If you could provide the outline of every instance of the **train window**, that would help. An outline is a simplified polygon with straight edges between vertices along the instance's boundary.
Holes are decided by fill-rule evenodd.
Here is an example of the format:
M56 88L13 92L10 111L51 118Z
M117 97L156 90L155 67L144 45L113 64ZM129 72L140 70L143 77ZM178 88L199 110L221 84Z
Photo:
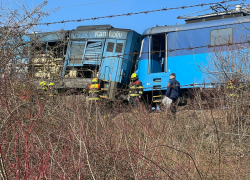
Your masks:
M134 52L133 56L132 67L131 72L135 72L138 68L138 62L139 64L138 57L138 53L135 49L133 52Z
M82 62L83 52L84 54L85 42L83 41L72 41L70 55L70 59L73 60L74 64L81 64Z
M63 58L64 56L64 54L66 50L66 46L64 42L48 42L47 53L48 53L54 57L55 58Z
M112 42L108 42L107 49L106 51L109 52L113 52L114 47L114 43Z
M151 73L155 73L164 72L165 62L165 43L165 33L163 34L153 35L151 39L151 45L152 43L151 50L151 58L150 67Z
M141 49L140 50L139 59L148 59L149 45L149 36L146 36L142 38Z
M141 44L140 55L139 53L139 58L141 58L143 46L144 44L144 39L143 39Z
M122 53L123 45L123 43L117 43L115 51L117 53Z
M39 57L37 56L45 55L46 53L46 44L42 42L38 42L40 43L33 44L31 45L30 50L30 56L33 57Z
M212 30L210 33L210 45L213 46L226 44L234 42L233 41L233 29L231 28L223 28L225 29L220 29Z

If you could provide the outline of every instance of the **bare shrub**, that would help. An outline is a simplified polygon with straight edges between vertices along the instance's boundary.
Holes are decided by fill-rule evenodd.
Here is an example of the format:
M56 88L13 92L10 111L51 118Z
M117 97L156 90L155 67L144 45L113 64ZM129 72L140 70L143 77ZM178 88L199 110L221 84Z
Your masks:
M6 28L1 49L5 51L0 55L3 62L1 66L0 99L0 173L1 179L132 179L249 179L249 129L248 90L250 86L246 83L240 83L244 85L242 89L237 85L233 92L229 91L226 83L209 90L198 90L193 92L194 99L187 106L179 107L176 119L171 118L169 111L162 111L156 113L149 111L147 106L142 104L137 110L131 108L121 100L112 101L104 100L94 103L87 103L85 95L81 94L75 95L67 95L62 93L57 96L51 97L46 93L45 100L41 100L41 93L33 79L22 66L22 47L18 45L26 42L21 38L26 34L30 33L31 27L10 28L28 22L27 17L24 21L16 22L14 17L19 16L18 12L12 14L13 18L5 22ZM32 22L38 21L44 14L39 12L42 5L32 13L25 11ZM233 93L238 96L227 96ZM35 39L29 43L36 43Z

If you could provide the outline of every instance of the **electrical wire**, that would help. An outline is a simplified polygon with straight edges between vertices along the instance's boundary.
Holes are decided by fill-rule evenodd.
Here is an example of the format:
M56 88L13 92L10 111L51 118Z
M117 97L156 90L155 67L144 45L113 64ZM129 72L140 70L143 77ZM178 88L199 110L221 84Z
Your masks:
M202 7L210 5L219 4L223 4L229 2L241 1L239 0L224 0L219 2L213 3L205 3L193 5L187 6L183 6L171 8L163 7L162 9L150 10L138 12L134 12L122 14L114 15L110 15L98 17L87 18L83 19L67 20L58 21L52 22L36 23L32 23L21 25L16 24L15 26L10 26L12 27L6 26L2 27L4 28L17 28L30 26L45 25L49 25L58 24L63 23L61 24L72 22L76 22L91 21L103 19L108 19L116 17L129 16L143 14L147 14L157 12L161 12L165 11L181 9L183 10L189 8L198 7Z

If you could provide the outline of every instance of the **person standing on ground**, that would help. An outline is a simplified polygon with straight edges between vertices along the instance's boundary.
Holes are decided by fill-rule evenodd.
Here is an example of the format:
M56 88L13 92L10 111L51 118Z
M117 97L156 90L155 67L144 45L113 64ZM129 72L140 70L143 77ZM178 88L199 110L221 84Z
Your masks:
M171 113L175 116L177 110L176 105L177 107L176 102L180 94L180 84L176 79L176 75L175 73L171 73L170 75L170 79L168 83L167 90L165 96L171 99L172 101L170 108Z
M131 76L131 82L129 87L130 89L129 94L130 102L131 106L135 109L138 107L139 101L140 100L143 93L143 89L142 82L138 80L137 74L135 73L134 72Z
M52 97L53 97L53 96L58 94L56 90L54 88L54 83L51 82L49 85L49 93L50 95L48 96Z
M48 88L45 81L44 81L40 82L39 86L40 85L42 89L41 90L41 100L45 100L46 99L45 95L46 96L48 89Z
M89 101L93 102L94 100L95 102L100 100L100 94L99 96L100 90L100 84L98 84L98 80L97 78L93 78L92 83L89 85L88 90L89 88Z

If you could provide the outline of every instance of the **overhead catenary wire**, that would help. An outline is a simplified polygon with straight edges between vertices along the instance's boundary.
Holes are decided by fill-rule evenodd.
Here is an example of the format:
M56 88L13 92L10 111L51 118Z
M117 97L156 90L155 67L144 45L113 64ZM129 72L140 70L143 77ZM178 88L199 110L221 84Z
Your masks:
M14 26L8 27L10 26L5 26L2 28L17 28L29 26L48 25L58 24L62 23L62 24L66 23L75 22L92 21L102 19L108 19L116 17L129 16L143 14L147 14L157 12L169 11L172 10L183 9L183 10L187 8L200 7L212 5L217 4L222 4L235 1L241 1L239 0L223 0L223 1L212 3L205 3L193 5L176 7L172 8L163 7L162 9L151 10L136 12L124 13L126 14L111 15L96 17L81 19L83 18L72 20L65 20L52 22L36 23L30 23L22 25L15 24L17 25Z

